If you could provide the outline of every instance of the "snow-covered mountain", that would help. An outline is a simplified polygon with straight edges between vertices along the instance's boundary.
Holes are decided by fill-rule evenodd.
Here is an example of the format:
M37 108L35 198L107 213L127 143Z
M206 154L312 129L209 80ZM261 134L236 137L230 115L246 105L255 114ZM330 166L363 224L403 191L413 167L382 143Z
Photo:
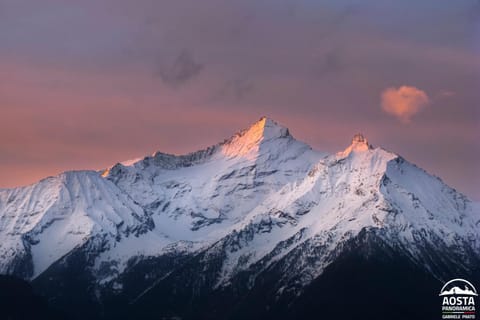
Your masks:
M112 183L95 172L67 172L55 177L45 179L34 185L26 187L0 191L0 208L1 212L0 225L1 242L0 249L0 273L11 273L26 277L36 277L50 265L90 239L101 239L103 247L113 245L124 237L138 236L153 228L152 220L139 205Z
M0 191L0 273L15 274L50 287L49 295L55 295L63 289L52 284L68 282L64 273L80 263L82 276L95 301L103 301L106 297L121 296L132 304L145 302L162 287L177 292L180 285L184 291L213 293L236 288L241 278L247 292L275 270L276 278L268 290L275 298L290 294L299 295L360 239L375 239L375 245L362 242L362 250L379 244L437 279L445 279L451 272L470 273L480 265L480 206L398 155L372 145L361 135L356 135L346 150L333 154L314 151L307 145L294 139L286 128L267 118L262 118L249 128L214 146L187 155L177 156L158 152L143 159L117 164L102 172L68 172L27 187Z

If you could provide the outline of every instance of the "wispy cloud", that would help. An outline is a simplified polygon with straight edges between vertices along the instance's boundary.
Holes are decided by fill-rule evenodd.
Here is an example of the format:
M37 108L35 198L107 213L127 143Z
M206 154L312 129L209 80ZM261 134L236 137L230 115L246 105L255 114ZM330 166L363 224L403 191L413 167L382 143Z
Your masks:
M457 94L453 91L449 90L442 90L441 92L440 90L439 97L444 98L452 97L456 95Z
M204 67L204 65L198 62L190 51L184 49L175 59L172 64L161 66L159 72L158 72L163 82L170 86L175 87L179 86L185 83L196 76L201 72Z

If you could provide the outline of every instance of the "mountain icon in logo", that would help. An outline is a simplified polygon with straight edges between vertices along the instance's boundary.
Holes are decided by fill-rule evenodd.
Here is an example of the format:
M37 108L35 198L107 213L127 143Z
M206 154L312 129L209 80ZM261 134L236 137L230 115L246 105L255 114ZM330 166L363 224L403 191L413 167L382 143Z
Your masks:
M468 296L478 296L477 292L475 288L469 281L462 279L453 279L446 283L442 288L440 292L439 296L459 295ZM461 287L462 285L464 288L463 290Z

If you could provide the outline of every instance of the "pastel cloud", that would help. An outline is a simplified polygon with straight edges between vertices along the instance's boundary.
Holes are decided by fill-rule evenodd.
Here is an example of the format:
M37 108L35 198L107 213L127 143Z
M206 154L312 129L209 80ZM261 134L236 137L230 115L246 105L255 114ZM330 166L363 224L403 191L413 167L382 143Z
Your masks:
M381 96L381 104L382 108L385 112L394 116L404 123L410 122L412 117L428 105L430 104L430 99L424 91L412 86L402 86L398 88L391 87L384 90Z

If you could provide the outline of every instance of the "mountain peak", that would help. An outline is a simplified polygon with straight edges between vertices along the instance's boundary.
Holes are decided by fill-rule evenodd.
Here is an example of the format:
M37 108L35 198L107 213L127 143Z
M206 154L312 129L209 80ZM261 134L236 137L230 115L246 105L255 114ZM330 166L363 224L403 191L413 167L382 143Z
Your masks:
M345 157L349 155L353 152L363 152L369 150L373 148L368 142L367 138L362 134L358 133L353 136L352 141L349 147L348 147L342 152L338 153L339 156Z
M368 142L366 138L365 138L363 134L359 133L357 133L357 135L356 133L352 139L352 144L355 143L366 143Z
M290 136L289 130L275 121L269 118L264 116L248 128L237 133L223 144L223 153L229 156L245 155L251 152L258 151L260 144L267 141Z
M353 136L351 144L352 149L356 151L364 151L372 148L372 147L368 142L367 138L362 134L360 133L358 133Z
M285 137L289 135L289 130L272 119L264 116L251 126L247 131L249 131L253 129L256 130L260 129L262 131L262 135L264 139L268 139L275 138Z

